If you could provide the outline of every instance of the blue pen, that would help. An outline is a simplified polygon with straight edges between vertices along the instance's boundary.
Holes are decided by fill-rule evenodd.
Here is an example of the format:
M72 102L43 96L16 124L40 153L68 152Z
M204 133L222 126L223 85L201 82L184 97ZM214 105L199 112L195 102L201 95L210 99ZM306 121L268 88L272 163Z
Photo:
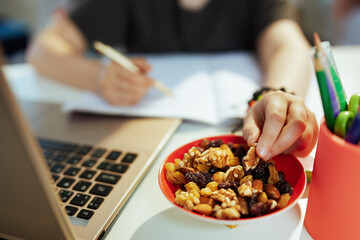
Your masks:
M360 140L360 111L358 111L356 115L354 120L353 120L352 124L348 130L345 140L352 143L357 144Z

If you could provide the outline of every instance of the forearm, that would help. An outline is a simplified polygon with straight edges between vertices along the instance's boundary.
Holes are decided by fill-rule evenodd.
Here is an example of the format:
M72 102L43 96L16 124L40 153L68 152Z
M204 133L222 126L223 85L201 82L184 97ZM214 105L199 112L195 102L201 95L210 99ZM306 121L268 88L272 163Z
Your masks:
M311 72L310 51L308 47L304 46L299 46L285 45L276 50L271 56L271 60L267 62L264 67L265 70L264 83L265 86L277 88L284 87L287 91L292 92L299 96L305 97L308 87L311 76Z
M300 28L293 20L279 20L268 27L260 37L258 45L258 49L261 62L264 72L264 85L268 87L275 87L273 88L285 87L287 91L293 92L300 96L305 97L311 75L310 47L302 33Z
M55 50L47 45L40 42L35 42L33 46L29 50L27 57L28 62L32 64L38 71L40 73L52 79L84 89L96 92L98 91L98 79L99 73L102 67L101 63L98 60L85 58L81 53L68 53L65 51Z

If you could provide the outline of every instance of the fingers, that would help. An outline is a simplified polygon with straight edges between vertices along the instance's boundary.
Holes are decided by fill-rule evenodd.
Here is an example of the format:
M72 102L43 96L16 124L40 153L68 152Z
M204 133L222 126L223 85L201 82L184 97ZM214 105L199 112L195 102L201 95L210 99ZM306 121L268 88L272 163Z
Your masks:
M109 103L117 105L133 105L140 101L147 93L148 89L153 85L153 80L145 75L143 74L136 74L129 71L116 64L111 64L106 68L106 72L104 77L100 84L101 90L100 92Z
M307 134L308 135L303 135L305 130L307 127L308 119L306 110L305 105L300 102L291 102L288 108L288 112L286 118L286 123L283 127L278 137L274 143L269 154L264 158L267 160L281 153L283 153L291 147L294 148L289 150L292 151L296 149L303 148L308 145L307 141L311 139L311 135ZM302 145L294 145L295 141L299 144L302 143Z
M263 126L262 133L259 139L257 149L257 154L262 158L267 160L267 156L277 140L279 135L283 128L287 117L288 103L286 99L280 94L274 95L276 94L269 94L264 100L265 121Z
M146 73L152 69L152 66L147 62L145 58L139 57L135 58L132 58L132 60L135 64L136 65L139 67L142 73Z
M315 116L306 106L302 98L289 94L277 91L273 91L265 94L261 100L251 107L244 121L243 136L249 146L258 141L257 150L257 154L263 159L268 160L279 154L294 154L297 156L307 156L315 146L318 135L318 125Z

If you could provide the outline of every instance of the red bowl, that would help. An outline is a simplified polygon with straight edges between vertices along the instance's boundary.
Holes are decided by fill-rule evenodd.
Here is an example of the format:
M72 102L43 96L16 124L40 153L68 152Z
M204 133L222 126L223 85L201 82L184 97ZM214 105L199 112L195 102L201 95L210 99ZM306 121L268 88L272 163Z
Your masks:
M190 148L194 146L199 146L203 139L199 139L192 142L188 143L173 151L161 165L158 175L158 181L161 189L165 197L174 205L190 215L209 222L229 225L253 222L262 219L267 219L270 217L276 216L288 210L295 205L304 193L306 185L306 176L305 171L302 165L296 157L292 155L280 155L273 158L276 164L277 170L284 172L285 178L291 185L294 189L293 193L288 204L285 208L278 209L270 213L260 216L233 220L219 219L214 217L201 215L201 214L188 210L174 203L175 193L178 188L172 185L166 178L166 174L165 163L173 163L176 158L183 159L184 153L187 153ZM246 143L241 136L231 135L224 135L220 136L207 137L208 140L221 139L226 144L231 142L234 143Z

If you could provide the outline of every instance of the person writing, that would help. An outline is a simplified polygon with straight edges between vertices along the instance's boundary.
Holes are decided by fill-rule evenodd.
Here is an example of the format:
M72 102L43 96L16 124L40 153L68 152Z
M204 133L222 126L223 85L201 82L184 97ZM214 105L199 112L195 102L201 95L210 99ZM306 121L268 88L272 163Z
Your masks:
M71 85L96 92L104 97L109 103L117 105L134 105L142 99L154 82L147 74L151 67L145 58L136 58L132 60L140 69L140 73L132 73L114 63L103 65L99 60L86 56L85 52L96 40L124 49L128 53L200 52L217 52L237 50L250 50L257 52L264 74L263 86L270 87L271 91L263 92L261 99L250 108L244 122L243 136L249 145L258 141L257 154L266 160L281 153L293 153L298 156L307 156L315 145L318 134L318 126L314 114L306 107L302 98L306 92L312 69L309 56L309 46L299 26L294 19L295 10L288 0L227 0L105 0L101 1L89 0L86 1L73 1L66 12L56 12L49 25L37 35L27 53L27 59L40 72L52 78ZM274 90L285 87L288 92Z

